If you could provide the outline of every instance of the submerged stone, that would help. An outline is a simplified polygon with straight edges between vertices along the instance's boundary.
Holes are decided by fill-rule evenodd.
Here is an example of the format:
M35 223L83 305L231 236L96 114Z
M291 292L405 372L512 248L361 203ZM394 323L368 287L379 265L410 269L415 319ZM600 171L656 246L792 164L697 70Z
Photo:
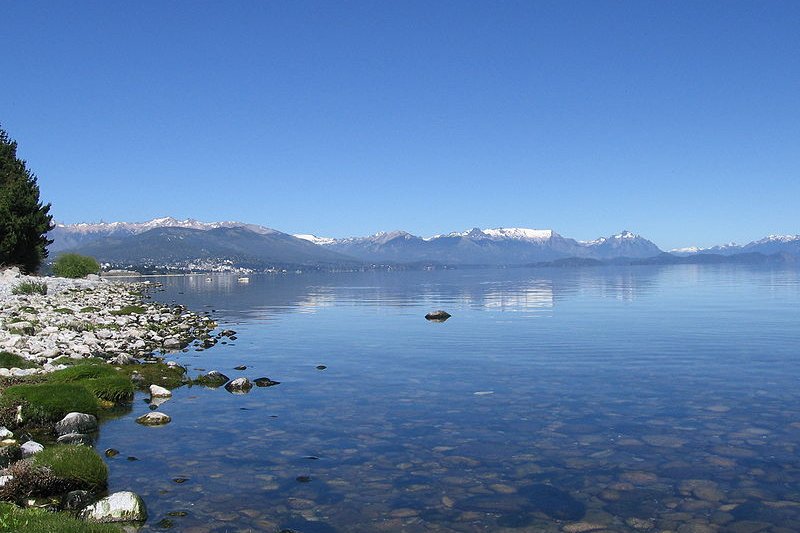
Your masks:
M556 519L574 521L581 520L585 514L586 510L585 505L574 498L567 492L550 485L540 484L534 484L519 488L519 494L528 499L531 506L536 510Z

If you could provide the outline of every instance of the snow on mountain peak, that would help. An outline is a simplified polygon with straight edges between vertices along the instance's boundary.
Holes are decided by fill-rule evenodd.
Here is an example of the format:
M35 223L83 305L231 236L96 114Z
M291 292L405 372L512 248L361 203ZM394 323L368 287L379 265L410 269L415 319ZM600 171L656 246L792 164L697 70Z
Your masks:
M231 228L242 227L256 233L265 234L277 233L275 230L259 225L230 221L207 223L188 218L184 220L178 220L172 217L160 217L144 222L110 222L67 224L57 224L58 227L71 232L80 233L94 233L124 231L135 234L142 233L151 229L171 227L205 230L221 228Z
M486 229L474 228L460 232L453 232L444 236L449 237L459 237L482 238L494 240L506 240L504 239L531 241L543 241L551 238L554 232L551 230L544 230L524 228L505 228L501 227ZM439 235L429 239L437 238Z
M334 244L337 240L333 238L323 237L319 237L315 235L311 234L293 234L293 237L311 242L318 245L327 245Z

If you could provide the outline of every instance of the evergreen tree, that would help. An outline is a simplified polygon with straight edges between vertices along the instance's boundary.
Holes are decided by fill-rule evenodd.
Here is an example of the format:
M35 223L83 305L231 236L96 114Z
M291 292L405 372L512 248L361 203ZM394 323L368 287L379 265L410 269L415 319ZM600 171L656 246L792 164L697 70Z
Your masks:
M23 272L30 273L36 271L47 254L46 246L51 243L46 237L46 233L53 228L52 217L49 213L51 204L43 205L39 199L39 189L36 176L27 168L25 162L16 156L17 143L9 138L8 134L0 127L0 265L18 265Z

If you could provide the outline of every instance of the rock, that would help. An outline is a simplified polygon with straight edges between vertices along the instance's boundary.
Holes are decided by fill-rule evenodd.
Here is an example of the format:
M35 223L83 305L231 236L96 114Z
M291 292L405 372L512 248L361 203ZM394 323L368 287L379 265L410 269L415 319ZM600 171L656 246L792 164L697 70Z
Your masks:
M174 349L181 349L181 340L176 337L171 337L164 340L163 345L164 348L169 350Z
M274 381L267 377L259 377L254 380L255 385L259 387L268 387L280 384L280 382Z
M12 480L13 480L13 476L9 475L4 475L0 476L0 487L2 487Z
M172 392L166 388L153 384L149 387L151 398L168 398L172 397Z
M137 418L136 422L143 425L152 426L163 425L171 422L171 417L163 413L157 411L153 411Z
M140 362L135 358L127 353L122 352L117 355L109 360L110 363L116 365L124 365L137 364ZM134 373L131 377L132 381L133 379ZM142 377L137 374L137 376Z
M101 523L144 521L147 519L147 512L143 500L136 494L132 492L125 491L114 493L83 509L80 514L81 518L90 522Z
M29 457L40 452L44 449L43 445L31 440L25 443L21 447L22 458Z
M213 369L204 375L202 375L195 379L195 383L211 387L218 387L223 385L229 381L229 378L225 375Z
M77 511L87 506L92 501L92 496L90 492L83 490L77 490L66 493L62 501L62 507L66 510Z
M240 365L233 368L236 370L242 371L247 369L247 366L243 365Z
M92 415L83 413L73 412L68 414L60 421L55 426L56 431L59 436L72 433L89 433L97 430L98 428L97 419Z
M327 368L327 366L325 365L318 365L317 364L316 369L321 371L322 370L326 370Z
M93 440L89 435L82 433L68 433L58 437L57 443L62 444L75 444L79 445L92 446Z
M117 450L113 448L109 448L104 451L104 455L109 458L117 456L120 452Z
M429 313L425 315L425 318L430 321L439 321L443 322L452 316L445 311L441 310L437 310Z
M12 432L5 427L4 426L0 426L0 440L4 439L13 438L13 432Z
M229 382L225 386L226 390L230 392L240 393L247 392L251 389L253 385L247 378L241 377Z

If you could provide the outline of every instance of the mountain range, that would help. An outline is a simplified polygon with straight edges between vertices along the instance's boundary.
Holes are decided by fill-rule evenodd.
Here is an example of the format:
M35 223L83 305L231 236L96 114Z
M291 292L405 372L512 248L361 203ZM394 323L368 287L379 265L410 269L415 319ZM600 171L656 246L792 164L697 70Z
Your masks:
M141 223L85 223L69 225L58 224L49 234L51 258L67 251L94 256L101 262L122 266L150 265L187 266L202 261L222 261L252 269L293 266L336 267L412 264L441 265L502 265L507 266L549 263L565 265L592 264L607 262L724 262L720 258L741 255L756 262L756 255L786 254L800 259L800 236L772 236L743 246L728 245L704 249L688 248L664 252L646 238L628 231L590 241L580 241L560 235L552 230L517 228L472 229L423 238L404 231L381 232L370 236L339 239L320 237L309 234L290 235L264 226L235 222L203 222L165 217ZM703 255L701 260L691 258Z

